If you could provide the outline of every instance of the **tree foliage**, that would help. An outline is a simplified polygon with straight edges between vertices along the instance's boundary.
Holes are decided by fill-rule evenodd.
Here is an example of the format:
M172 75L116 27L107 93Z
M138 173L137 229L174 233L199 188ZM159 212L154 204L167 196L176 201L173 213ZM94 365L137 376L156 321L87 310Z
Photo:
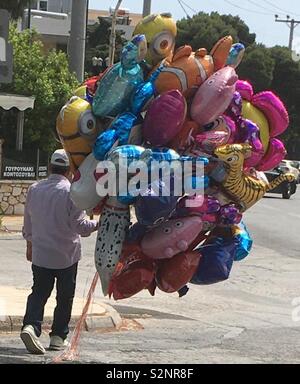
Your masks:
M18 32L15 25L11 25L10 30L10 40L13 45L14 55L14 75L12 83L1 86L1 91L35 97L35 108L31 111L26 111L25 116L24 141L25 147L36 148L46 151L52 150L56 145L53 133L55 129L55 125L56 117L61 107L72 94L72 92L78 85L76 78L69 71L66 55L62 52L51 51L47 54L44 54L43 45L35 31L29 30ZM5 137L7 146L14 147L16 131L11 127L16 125L16 120L15 113L2 111L0 115L1 121L1 136Z
M189 19L183 19L177 22L178 31L178 35L176 40L177 46L188 44L192 46L194 50L204 47L210 50L216 42L223 36L230 35L234 38L235 42L243 42L247 47L255 42L256 34L251 34L247 25L237 16L225 15L221 15L216 12L209 14L201 12Z
M249 80L254 86L256 93L270 88L272 84L274 76L275 61L272 55L270 50L264 46L260 44L258 45L254 44L247 48L245 56L241 64L238 69L239 77L245 80Z
M106 18L99 17L99 22L94 24L87 27L87 42L86 46L85 67L86 72L90 75L98 74L101 68L97 68L93 67L92 60L93 56L94 57L102 58L104 60L108 57L109 53L109 48L110 30L111 24ZM116 54L115 61L118 61L121 48L124 42L121 31L117 31L116 36Z
M22 16L25 8L28 7L29 1L30 0L0 0L0 9L4 9L8 10L11 15L11 16L13 19L17 19Z

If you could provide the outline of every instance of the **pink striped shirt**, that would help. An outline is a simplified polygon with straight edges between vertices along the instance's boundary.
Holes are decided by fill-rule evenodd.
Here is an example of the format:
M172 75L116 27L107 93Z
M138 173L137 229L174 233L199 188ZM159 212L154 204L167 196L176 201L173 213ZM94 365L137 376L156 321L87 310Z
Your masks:
M81 257L81 247L80 236L88 236L97 228L97 222L85 219L85 212L80 210L75 206L70 197L70 183L66 177L54 174L46 180L41 181L32 185L28 192L25 208L23 234L25 239L32 242L32 261L34 265L41 267L52 269L63 269L68 268L79 261Z

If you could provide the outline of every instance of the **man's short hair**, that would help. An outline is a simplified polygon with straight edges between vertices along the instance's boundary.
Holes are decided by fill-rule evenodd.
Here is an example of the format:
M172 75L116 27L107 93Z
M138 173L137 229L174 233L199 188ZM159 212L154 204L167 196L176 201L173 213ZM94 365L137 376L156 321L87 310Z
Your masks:
M67 174L70 170L70 167L61 166L50 164L50 172L53 174L61 175L63 176Z

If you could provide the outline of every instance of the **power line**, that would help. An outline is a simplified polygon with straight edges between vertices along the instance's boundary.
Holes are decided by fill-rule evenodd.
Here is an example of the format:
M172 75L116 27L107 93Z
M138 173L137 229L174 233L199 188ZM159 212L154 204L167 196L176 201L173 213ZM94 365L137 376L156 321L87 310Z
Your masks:
M188 18L190 19L190 17L188 13L181 2L181 0L177 0L179 4L183 10L187 17Z
M292 14L296 16L300 16L300 14L299 14L285 10L285 9L279 7L270 1L268 0L262 0L269 5L270 5L276 9L282 12L287 13L288 13Z
M267 8L253 0L246 0L250 3L256 6L257 7L267 11L271 13L269 14L274 14L274 10L272 10L269 8Z
M183 4L189 9L193 12L196 13L200 12L196 10L191 7L186 3L182 0L181 0L182 4Z
M273 15L273 13L268 13L260 11L256 11L246 8L240 6L235 4L228 0L223 0L227 3L232 6L241 10L257 14L266 15Z

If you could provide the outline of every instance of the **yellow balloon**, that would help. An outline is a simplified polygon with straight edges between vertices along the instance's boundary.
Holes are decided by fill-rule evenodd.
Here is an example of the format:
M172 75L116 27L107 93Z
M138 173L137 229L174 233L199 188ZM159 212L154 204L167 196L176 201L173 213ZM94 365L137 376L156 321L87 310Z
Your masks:
M86 99L86 92L87 86L85 85L83 85L81 86L74 91L74 96L77 96L83 99Z
M270 138L270 129L268 121L264 114L259 109L254 106L249 102L244 100L243 103L242 113L243 117L252 121L260 128L260 136L264 149L265 154L268 150Z
M173 52L175 45L175 38L177 34L177 28L175 20L168 14L153 14L155 15L150 15L141 20L136 27L133 33L135 35L140 34L144 34L146 37L148 45L148 52L146 58L147 62L152 65L156 65L165 58L169 56Z
M85 100L77 96L73 96L70 100L61 110L57 118L56 127L58 135L65 150L68 154L71 161L71 168L73 172L77 169L84 160L92 151L92 146L99 132L99 127L95 118L92 113L91 105Z

